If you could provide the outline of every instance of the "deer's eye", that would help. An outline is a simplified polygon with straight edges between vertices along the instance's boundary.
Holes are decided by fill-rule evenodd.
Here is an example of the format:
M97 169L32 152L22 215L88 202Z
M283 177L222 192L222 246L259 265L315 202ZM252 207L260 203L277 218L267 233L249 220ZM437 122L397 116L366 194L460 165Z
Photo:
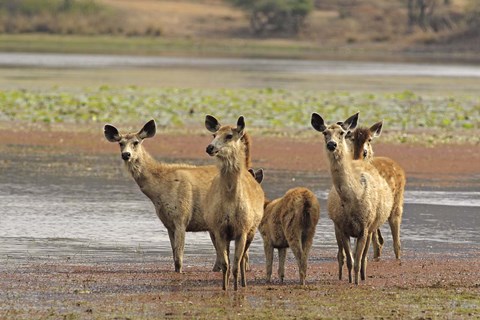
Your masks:
M216 134L212 134L213 138L216 138Z
M119 142L120 147L124 147L125 143L123 142Z
M340 133L341 137L342 136L346 133L342 131Z
M139 141L134 141L133 144L133 146L137 146L139 143Z
M233 137L233 135L231 134L227 134L229 135L226 135L225 139L227 140L231 140Z

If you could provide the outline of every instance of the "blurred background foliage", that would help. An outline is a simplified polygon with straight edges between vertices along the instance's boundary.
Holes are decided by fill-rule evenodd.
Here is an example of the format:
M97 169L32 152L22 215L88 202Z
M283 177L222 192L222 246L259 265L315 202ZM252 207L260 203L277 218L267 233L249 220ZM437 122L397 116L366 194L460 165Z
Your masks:
M273 37L327 41L335 43L392 42L402 39L427 44L455 42L472 45L471 37L480 38L480 1L476 0L278 0L182 0L176 1L152 0L0 0L0 33L41 33L94 35L98 34L140 36L191 37L210 37L214 35L220 38Z

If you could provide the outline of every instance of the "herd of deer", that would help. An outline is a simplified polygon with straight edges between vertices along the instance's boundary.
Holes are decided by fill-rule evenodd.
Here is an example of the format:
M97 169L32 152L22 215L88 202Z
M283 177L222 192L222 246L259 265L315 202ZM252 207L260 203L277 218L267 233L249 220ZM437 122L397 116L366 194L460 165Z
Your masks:
M287 191L283 197L270 201L265 198L261 185L264 170L251 170L250 137L245 131L244 117L239 117L236 127L220 124L214 116L207 115L205 121L206 129L213 133L213 141L206 147L206 152L217 159L217 166L195 166L180 164L167 164L156 161L142 146L142 140L155 136L156 126L154 120L148 121L139 132L122 134L112 125L104 125L104 135L108 141L119 143L122 157L128 170L144 194L153 202L158 216L168 231L176 272L182 272L183 255L186 232L208 231L216 251L216 260L213 270L223 272L223 290L227 289L232 271L234 289L237 290L239 269L241 285L246 286L246 271L248 263L248 249L258 228L263 239L266 259L266 278L270 283L274 248L278 249L279 261L278 276L283 283L286 248L291 248L298 264L300 283L305 284L308 258L320 214L320 205L314 193L305 188L295 188ZM346 259L349 281L352 282L352 267L354 271L354 282L365 280L368 248L373 242L374 258L380 257L384 241L379 229L387 218L392 232L395 257L400 259L400 227L403 210L403 194L406 181L403 169L393 160L383 157L374 157L370 141L381 134L382 122L377 123L370 128L357 128L358 113L342 122L327 124L319 114L313 112L311 120L312 127L324 135L325 143L333 185L328 196L328 215L334 222L338 251L339 280L342 280L342 269ZM235 241L233 264L229 260L230 241ZM351 252L350 237L356 238L355 249Z

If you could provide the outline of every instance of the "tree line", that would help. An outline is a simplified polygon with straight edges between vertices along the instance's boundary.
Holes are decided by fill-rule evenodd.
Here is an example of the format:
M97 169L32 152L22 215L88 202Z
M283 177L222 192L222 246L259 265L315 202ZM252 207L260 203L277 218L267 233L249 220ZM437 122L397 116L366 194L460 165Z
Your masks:
M327 3L338 10L340 18L350 15L353 10L363 1L359 0L250 0L224 0L229 3L243 10L248 14L250 21L250 27L252 32L257 35L265 34L275 32L282 32L299 33L305 26L306 18L314 9ZM479 32L480 22L480 1L476 0L470 0L463 15L459 16L450 9L454 0L395 0L391 2L400 2L406 9L407 15L405 20L407 25L407 32L413 32L414 28L419 28L424 31L429 31L438 32L445 29L453 29L462 22L465 23L468 29L473 32Z

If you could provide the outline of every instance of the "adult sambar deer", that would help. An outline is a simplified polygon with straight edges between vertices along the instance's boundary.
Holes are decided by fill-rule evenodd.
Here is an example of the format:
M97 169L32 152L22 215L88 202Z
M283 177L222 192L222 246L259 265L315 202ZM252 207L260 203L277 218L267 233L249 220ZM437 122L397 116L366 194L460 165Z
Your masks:
M167 164L156 161L144 148L142 144L144 139L153 137L156 132L156 125L154 120L149 120L141 130L135 133L120 134L114 126L107 124L104 128L104 135L109 142L118 142L120 146L121 156L125 163L128 170L142 191L154 204L157 215L167 229L172 249L176 272L182 272L183 257L185 240L185 232L208 231L201 205L210 186L212 180L218 171L215 166L195 166L180 164ZM214 271L218 265L217 262Z
M250 139L245 130L245 124L243 116L239 117L236 128L228 125L222 126L214 116L207 115L205 121L206 128L213 133L213 141L207 146L206 151L209 155L216 158L219 173L214 177L204 202L205 218L216 244L217 256L223 275L223 290L227 289L230 274L229 247L231 241L235 241L235 250L233 264L234 290L238 290L238 274L239 268L241 275L241 286L246 287L245 271L246 265L246 253L263 215L264 193L260 185L248 170L247 164L250 152Z
M348 132L356 127L358 119L358 113L339 124L327 125L319 114L313 112L311 120L312 127L324 135L327 156L329 163L333 186L329 194L327 203L329 217L334 221L338 250L339 279L342 279L342 270L346 253L349 282L352 282L351 270L353 266L355 273L355 284L358 284L358 277L365 281L366 275L367 253L372 235L387 219L392 209L393 199L392 193L385 180L369 162L361 160L353 160L348 146L345 137ZM357 238L354 263L353 265L350 246L350 237Z
M353 157L356 161L357 159L368 161L377 169L381 176L385 179L391 190L393 195L393 205L388 220L392 235L394 251L396 259L400 259L401 253L400 230L403 212L404 192L406 181L406 176L402 167L395 161L387 157L374 157L373 149L371 143L372 139L378 137L382 133L383 122L377 122L369 128L363 127L358 127L348 136L353 148ZM374 252L374 259L380 258L384 242L380 229L372 235L372 241Z

